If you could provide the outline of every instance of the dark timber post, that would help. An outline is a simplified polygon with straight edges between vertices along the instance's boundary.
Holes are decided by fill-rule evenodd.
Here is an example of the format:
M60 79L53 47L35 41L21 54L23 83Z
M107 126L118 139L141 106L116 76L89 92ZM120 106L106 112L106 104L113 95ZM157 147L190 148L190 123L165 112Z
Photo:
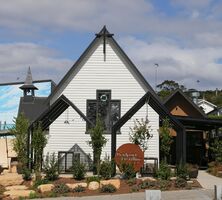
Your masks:
M112 175L113 177L116 173L116 165L114 160L116 151L116 130L113 126L112 128L111 143L111 157L113 162L113 166Z
M176 142L176 160L177 164L181 164L179 163L185 164L186 162L186 133L184 129L181 129L177 131Z

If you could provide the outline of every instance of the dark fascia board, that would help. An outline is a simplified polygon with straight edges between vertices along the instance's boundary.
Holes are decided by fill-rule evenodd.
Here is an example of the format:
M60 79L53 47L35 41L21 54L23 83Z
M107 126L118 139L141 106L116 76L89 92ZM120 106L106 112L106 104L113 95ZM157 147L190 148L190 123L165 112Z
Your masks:
M41 121L42 117L43 119L45 115L46 117L47 113L48 113L61 101L65 102L67 105L72 107L83 119L89 123L92 123L90 124L95 125L81 112L78 108L78 107L73 104L68 98L63 95L61 95L58 99L41 114L29 127L30 128L34 126L34 124L35 124L40 121Z
M123 126L138 110L149 100L148 104L159 114L161 118L169 118L169 119L173 124L176 130L184 130L184 128L182 124L172 115L169 112L163 104L157 100L153 94L149 91L146 94L138 100L136 104L127 111L116 123L116 124L113 125L112 130L115 131ZM154 102L156 103L151 103Z
M205 118L207 118L207 115L193 102L190 98L186 96L182 90L178 88L179 89L177 89L163 101L164 106L165 105L178 93L188 101L193 107L195 109Z
M203 127L207 126L211 126L218 127L216 128L222 127L222 120L218 119L204 118L196 118L184 116L176 116L174 117L178 120L183 124L183 123L192 124L194 125L197 124L199 125L200 123Z
M49 102L56 93L62 86L73 72L78 69L77 68L78 66L90 51L93 48L97 41L103 39L100 37L95 37L94 39L83 53L70 69L59 83L49 97L48 96L47 102ZM123 50L118 44L113 37L108 37L107 40L110 40L115 46L123 57L127 62L131 68L132 70L144 85L145 86L147 90L146 92L149 91L160 101L159 97L156 94L153 89L145 79L136 67Z
M52 86L54 86L55 88L56 84L53 80L49 79L45 79L47 80L37 80L32 82L34 83L38 83L47 82L51 82ZM22 81L24 82L12 82L4 83L0 83L0 86L13 85L23 84L26 82Z

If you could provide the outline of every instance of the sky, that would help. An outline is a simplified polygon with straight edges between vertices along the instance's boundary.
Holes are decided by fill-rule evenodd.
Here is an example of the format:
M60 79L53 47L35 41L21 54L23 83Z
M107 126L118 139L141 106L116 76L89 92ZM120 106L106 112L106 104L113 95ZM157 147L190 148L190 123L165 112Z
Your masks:
M20 97L23 96L23 92L19 87L23 85L21 84L18 84L14 85L6 85L0 86L0 94L2 94L0 100L0 114L1 112L0 119L0 120L2 127L5 121L6 123L7 124L14 124L14 117L17 117L20 100ZM47 97L51 92L51 82L44 82L40 83L35 83L35 86L39 89L35 91L36 96L41 97Z
M0 83L19 81L24 81L29 66L32 68L33 79L53 79L57 84L83 52L94 38L96 33L98 33L105 24L109 32L113 33L116 40L151 85L155 88L155 73L157 73L157 83L161 83L165 80L174 80L188 88L194 88L202 90L218 88L222 90L222 0L116 0L41 0L37 1L33 0L16 0L10 1L0 0ZM158 67L154 64L157 63Z

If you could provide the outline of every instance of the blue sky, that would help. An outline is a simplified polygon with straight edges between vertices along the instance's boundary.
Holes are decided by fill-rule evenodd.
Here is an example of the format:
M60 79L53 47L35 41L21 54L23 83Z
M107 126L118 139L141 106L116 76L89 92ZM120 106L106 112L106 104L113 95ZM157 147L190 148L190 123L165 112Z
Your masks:
M17 117L18 109L20 101L20 97L23 96L23 93L21 89L18 88L22 85L20 84L15 84L17 85L12 85L0 86L0 93L2 94L0 100L0 111L1 115L0 116L0 120L2 123L2 124L6 121L7 124L12 124L13 122L14 117ZM41 97L45 97L49 95L51 91L51 82L43 82L41 83L35 83L35 86L40 90L36 90L36 96Z
M42 1L20 0L8 1L0 0L1 5L0 10L0 82L8 82L15 81L19 78L20 81L24 80L28 66L31 66L33 77L35 79L53 79L56 83L61 79L86 48L103 26L106 25L109 31L113 33L115 38L151 85L154 86L155 69L154 62L159 64L157 71L159 83L167 79L174 80L190 88L205 89L213 89L217 88L221 89L222 83L221 75L222 71L222 1L216 0L129 0L65 0L61 1L57 0L46 0ZM197 84L196 79L201 81Z

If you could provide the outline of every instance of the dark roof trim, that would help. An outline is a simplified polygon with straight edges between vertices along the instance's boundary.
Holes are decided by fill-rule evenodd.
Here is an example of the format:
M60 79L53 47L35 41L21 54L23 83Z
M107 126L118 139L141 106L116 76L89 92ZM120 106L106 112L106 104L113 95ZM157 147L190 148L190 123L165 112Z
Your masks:
M39 122L41 122L42 128L44 130L48 128L70 105L86 122L87 122L93 125L93 123L76 107L68 98L63 95L61 95L52 105L35 120L29 127L29 128L33 128L32 127Z
M114 132L115 131L122 127L142 106L147 102L159 115L162 119L167 118L169 118L175 130L180 131L182 130L183 132L184 128L183 125L172 115L171 115L165 107L165 106L160 103L151 92L148 91L139 101L122 116L116 123L113 127Z
M59 83L49 97L47 101L50 101L52 97L56 94L57 90L58 92L62 86L73 72L75 72L76 69L77 71L77 67L82 61L88 53L91 50L98 40L102 39L101 38L96 36L94 39L83 53L70 69ZM131 68L136 75L141 81L147 89L149 91L158 99L159 99L158 97L152 88L139 71L123 50L118 44L113 37L109 37L106 39L108 39L113 42L113 43L117 48L121 54L128 63ZM101 29L100 33L102 31ZM108 30L107 31L109 34Z
M174 96L178 93L186 99L193 107L195 109L205 118L207 118L207 115L193 102L190 98L186 96L184 92L180 89L179 88L177 89L163 101L163 104L166 105L173 97Z
M196 118L184 116L175 116L176 119L180 121L183 125L191 126L195 126L202 127L203 129L208 127L209 128L218 128L222 127L222 120L218 119L202 118Z

